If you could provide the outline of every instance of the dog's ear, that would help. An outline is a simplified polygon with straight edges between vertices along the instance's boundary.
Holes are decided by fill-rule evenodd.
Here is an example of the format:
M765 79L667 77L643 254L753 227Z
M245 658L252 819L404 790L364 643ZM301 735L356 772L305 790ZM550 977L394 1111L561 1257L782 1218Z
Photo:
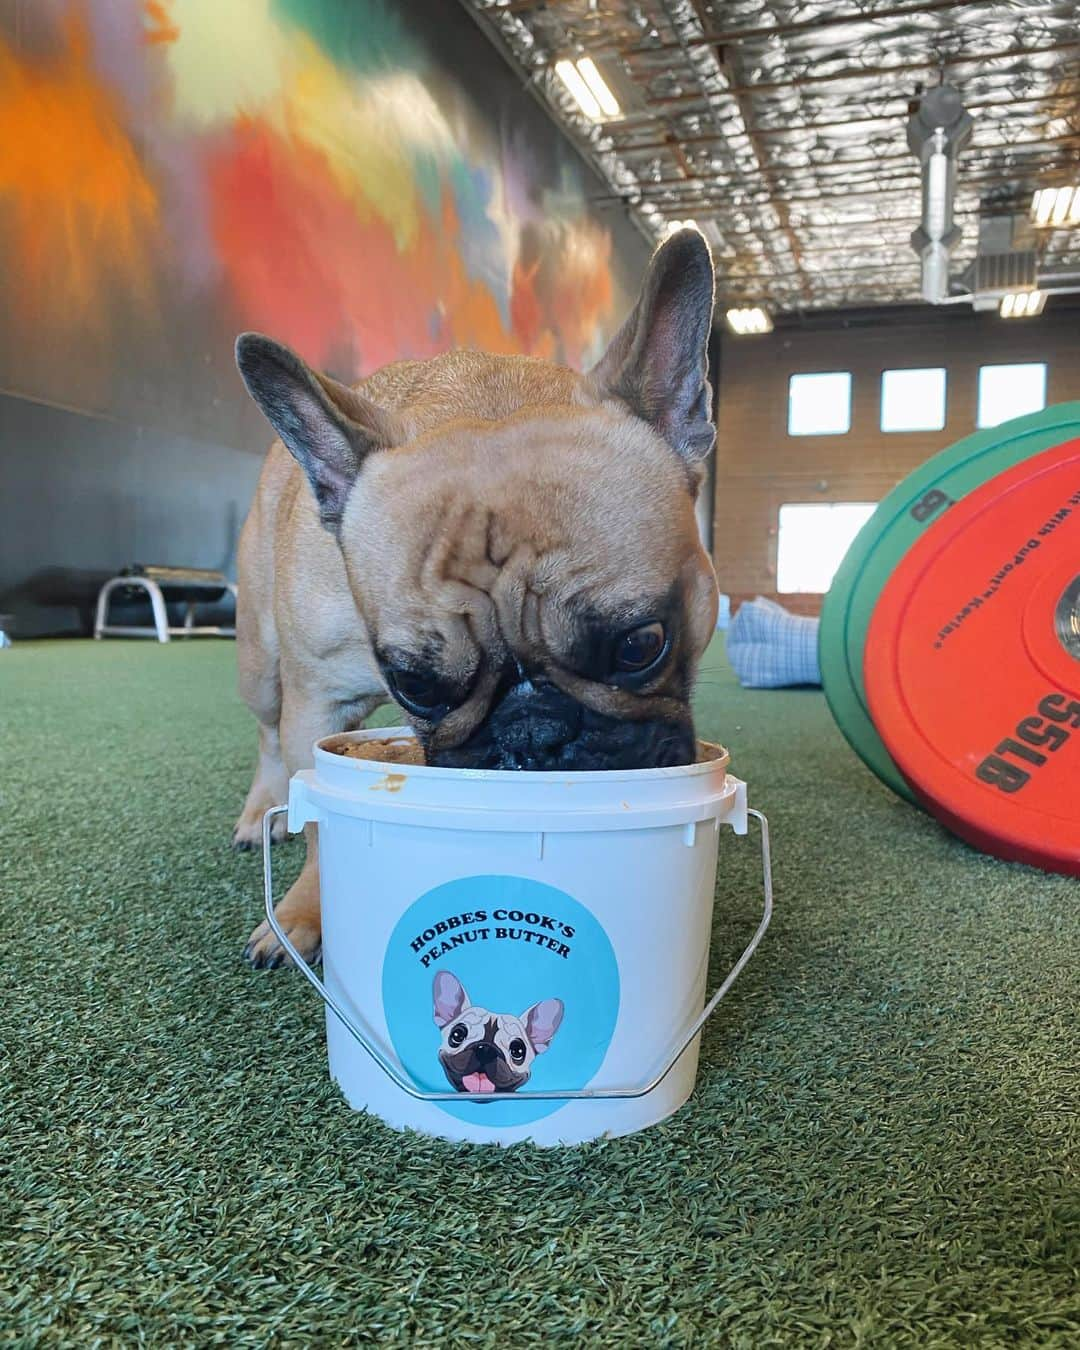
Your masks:
M332 532L338 528L347 496L368 453L398 443L402 432L396 417L332 378L311 369L289 348L257 333L243 333L236 342L236 362L248 390L307 476L316 497L322 522Z
M525 1027L528 1039L537 1055L544 1053L548 1048L563 1019L564 1006L561 1000L552 998L543 1000L531 1006L520 1018Z
M672 234L653 255L637 304L601 359L588 376L594 390L602 396L619 398L638 416L652 425L682 457L692 463L705 459L713 445L712 398L707 376L707 347L714 305L714 272L709 246L699 231L687 228Z
M440 1029L452 1022L470 1005L465 989L457 978L450 971L438 971L434 977L433 986L434 1022Z

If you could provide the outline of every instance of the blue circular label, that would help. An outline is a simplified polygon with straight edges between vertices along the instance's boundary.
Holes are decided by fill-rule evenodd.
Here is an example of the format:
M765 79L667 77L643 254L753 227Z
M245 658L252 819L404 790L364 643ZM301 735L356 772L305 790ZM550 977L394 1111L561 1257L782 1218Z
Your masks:
M478 1092L574 1089L585 1087L603 1062L617 1022L620 995L618 965L608 936L592 914L564 891L529 879L498 875L464 878L435 887L415 901L395 927L384 956L382 986L384 1012L392 1044L410 1078L423 1089ZM438 1103L446 1111L473 1124L500 1127L534 1121L561 1108L560 1100Z

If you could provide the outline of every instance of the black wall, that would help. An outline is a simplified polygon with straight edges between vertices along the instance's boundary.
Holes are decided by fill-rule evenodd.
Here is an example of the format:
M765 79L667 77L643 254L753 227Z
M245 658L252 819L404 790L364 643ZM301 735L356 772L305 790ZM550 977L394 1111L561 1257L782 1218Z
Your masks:
M131 562L160 563L232 570L235 541L261 466L261 453L177 436L150 428L54 408L0 394L0 610L15 614L17 636L87 631L99 584Z

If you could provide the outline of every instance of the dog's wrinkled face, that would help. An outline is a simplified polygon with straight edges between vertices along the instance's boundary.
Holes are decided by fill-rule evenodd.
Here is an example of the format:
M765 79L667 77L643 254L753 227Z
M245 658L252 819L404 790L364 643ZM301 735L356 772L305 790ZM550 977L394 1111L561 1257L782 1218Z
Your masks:
M519 415L508 424L462 426L405 456L387 455L372 463L368 490L347 509L341 535L350 575L365 601L365 613L388 688L417 728L430 762L458 767L571 770L633 768L692 762L695 747L689 702L696 661L715 624L715 580L699 543L692 501L681 464L649 432L624 414L577 408ZM413 546L387 550L384 541L396 531ZM422 492L410 485L419 458L425 460Z
M391 412L313 372L266 339L241 340L240 367L253 393L309 476L324 523L339 539L352 589L387 687L418 733L429 763L457 767L578 770L651 767L692 762L695 742L689 702L697 663L715 628L716 578L701 544L693 505L703 460L714 440L704 359L713 299L711 259L701 235L685 230L657 250L636 308L599 365L585 377L541 362L507 362L506 380L517 385L509 410L488 419L472 402L462 414L430 421L406 401Z
M545 999L535 1004L519 1016L493 1013L471 1004L461 982L450 971L440 971L433 979L433 1017L443 1036L438 1058L454 1091L484 1093L516 1091L529 1079L536 1055L546 1052L563 1018L563 1003L557 999Z

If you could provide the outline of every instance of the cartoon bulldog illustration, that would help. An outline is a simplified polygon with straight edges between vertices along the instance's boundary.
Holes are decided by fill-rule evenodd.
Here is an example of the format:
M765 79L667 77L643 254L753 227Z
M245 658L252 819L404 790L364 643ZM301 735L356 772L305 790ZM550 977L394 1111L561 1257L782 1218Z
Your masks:
M439 1058L447 1078L454 1090L469 1093L514 1092L529 1080L534 1058L547 1050L563 1019L564 1005L558 998L548 998L534 1004L521 1014L495 1013L471 1003L462 984L452 972L445 970L436 973L433 983L433 1018L443 1035Z

